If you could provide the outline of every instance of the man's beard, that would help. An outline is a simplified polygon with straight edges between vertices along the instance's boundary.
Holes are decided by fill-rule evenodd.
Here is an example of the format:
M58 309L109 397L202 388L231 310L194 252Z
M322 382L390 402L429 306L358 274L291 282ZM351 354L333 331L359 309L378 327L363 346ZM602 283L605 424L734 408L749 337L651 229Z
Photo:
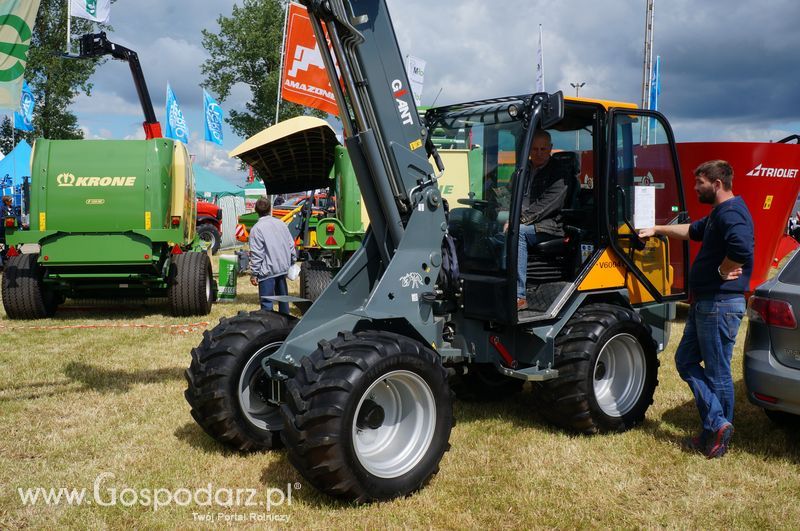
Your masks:
M700 203L709 204L713 204L715 201L715 195L713 191L703 191L698 194L698 198Z

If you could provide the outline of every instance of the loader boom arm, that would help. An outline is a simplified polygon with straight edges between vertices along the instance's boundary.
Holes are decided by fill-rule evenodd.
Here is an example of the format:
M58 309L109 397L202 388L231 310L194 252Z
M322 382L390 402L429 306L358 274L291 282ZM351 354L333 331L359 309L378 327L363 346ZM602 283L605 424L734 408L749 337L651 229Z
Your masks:
M80 55L76 58L90 58L110 55L114 58L128 63L144 115L145 119L143 123L146 139L158 138L162 137L161 127L156 117L137 52L108 40L104 31L99 33L83 35L80 39Z
M326 45L319 47L331 81L341 77L341 83L332 82L346 139L345 143L353 161L356 175L383 259L388 261L402 238L412 206L411 191L431 180L432 169L427 159L433 146L427 142L427 131L420 122L400 51L385 0L301 0L308 10L318 44L329 40L333 54Z

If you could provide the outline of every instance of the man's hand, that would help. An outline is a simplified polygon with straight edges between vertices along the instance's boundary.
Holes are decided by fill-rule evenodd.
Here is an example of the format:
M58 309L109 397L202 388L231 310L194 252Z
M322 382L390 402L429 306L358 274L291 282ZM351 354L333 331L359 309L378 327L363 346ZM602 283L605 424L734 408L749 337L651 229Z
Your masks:
M257 287L258 285L258 281L257 277L253 276L251 276L250 279L251 286L252 285Z
M737 267L727 272L721 265L718 269L719 274L723 281L727 281L734 280L738 279L742 274L742 267Z
M656 228L652 227L650 228L640 229L638 232L638 237L641 239L647 239L651 237L655 236L655 229Z

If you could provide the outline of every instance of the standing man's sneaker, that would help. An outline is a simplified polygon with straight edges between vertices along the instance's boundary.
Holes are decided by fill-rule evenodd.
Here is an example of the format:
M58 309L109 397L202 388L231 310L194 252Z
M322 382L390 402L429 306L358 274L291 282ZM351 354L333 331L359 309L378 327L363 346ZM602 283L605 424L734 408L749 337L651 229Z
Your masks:
M528 308L527 299L525 298L518 298L517 301L517 310L520 311L525 310Z
M710 442L706 452L706 457L710 459L715 458L722 457L727 451L729 443L734 431L732 423L726 422L714 434L713 438Z

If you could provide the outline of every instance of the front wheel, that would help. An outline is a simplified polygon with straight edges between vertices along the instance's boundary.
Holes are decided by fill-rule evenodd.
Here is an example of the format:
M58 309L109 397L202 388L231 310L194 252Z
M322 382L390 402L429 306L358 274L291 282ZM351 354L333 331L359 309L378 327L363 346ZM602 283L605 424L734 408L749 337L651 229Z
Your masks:
M335 340L321 342L318 349L303 360L301 369L287 384L288 402L280 408L285 422L282 436L291 462L312 485L329 495L358 502L389 499L406 495L419 489L437 472L443 454L449 447L449 437L452 425L452 404L445 371L438 355L415 340L393 333L381 331L366 331L355 334L341 333Z
M191 407L191 414L204 431L226 446L239 451L268 449L280 445L279 433L282 423L278 407L267 402L271 396L271 383L261 365L261 361L276 351L283 343L296 323L295 319L275 312L256 311L248 313L243 312L232 318L223 318L213 330L204 334L202 342L191 353L192 361L185 373L188 386L184 396Z
M642 422L653 398L658 382L657 378L659 363L656 346L648 328L637 312L621 306L610 304L591 304L579 309L556 338L554 367L560 372L557 378L538 383L534 387L542 415L553 423L570 430L586 434L608 431L624 431Z

